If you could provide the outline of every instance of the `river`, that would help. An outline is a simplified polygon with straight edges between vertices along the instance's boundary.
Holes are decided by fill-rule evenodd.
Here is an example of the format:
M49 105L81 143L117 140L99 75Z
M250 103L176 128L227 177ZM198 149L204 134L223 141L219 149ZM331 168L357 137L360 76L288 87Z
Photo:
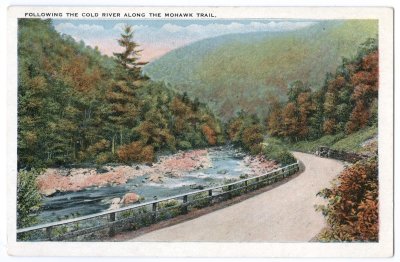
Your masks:
M251 175L252 171L244 162L244 156L246 155L230 146L225 146L208 149L208 156L212 163L211 167L201 169L188 172L182 176L173 178L169 177L165 177L162 183L151 182L148 175L137 176L129 180L125 184L102 187L91 187L75 192L60 192L48 197L44 197L43 202L42 210L39 216L39 223L44 223L97 213L109 209L113 198L122 198L127 192L134 192L145 199L140 202L146 202L197 190L226 183L226 182L239 179L241 175L247 174Z

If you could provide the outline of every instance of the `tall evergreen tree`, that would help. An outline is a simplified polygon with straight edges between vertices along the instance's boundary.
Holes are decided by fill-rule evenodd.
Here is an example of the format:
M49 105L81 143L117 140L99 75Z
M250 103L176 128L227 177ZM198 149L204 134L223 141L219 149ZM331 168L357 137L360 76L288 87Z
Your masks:
M118 44L123 48L122 52L118 53L118 52L113 53L116 61L122 71L118 72L121 74L118 76L125 80L133 80L139 78L140 74L140 69L138 61L140 54L141 50L137 49L139 45L134 41L133 42L133 37L134 33L131 25L125 25L123 32L118 40Z
M118 42L123 49L121 53L113 53L117 66L115 70L115 76L116 80L112 83L108 92L107 97L108 101L112 104L109 119L112 125L108 128L111 134L112 153L116 153L116 140L119 136L119 146L131 141L125 141L131 129L135 126L136 118L138 114L137 105L137 101L135 98L135 88L134 81L140 79L140 69L137 61L139 58L140 50L137 50L138 44L133 39L133 33L132 26L126 24Z

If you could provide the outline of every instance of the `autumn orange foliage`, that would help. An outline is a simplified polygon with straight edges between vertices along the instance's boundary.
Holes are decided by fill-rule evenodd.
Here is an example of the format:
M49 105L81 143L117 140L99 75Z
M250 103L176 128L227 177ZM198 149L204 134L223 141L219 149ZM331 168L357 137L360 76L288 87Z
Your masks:
M118 150L117 153L119 159L124 162L152 162L154 159L154 149L153 147L149 145L145 145L141 142L140 141L136 141L129 144L121 146Z
M216 145L217 141L217 139L215 131L206 124L205 123L202 127L202 131L207 140L207 142L211 145Z
M328 206L319 207L327 218L329 228L320 234L319 239L327 241L378 241L379 227L379 214L378 185L378 166L376 158L371 158L367 160L360 161L344 170L338 178L338 184L331 189L324 189L318 194L329 200Z

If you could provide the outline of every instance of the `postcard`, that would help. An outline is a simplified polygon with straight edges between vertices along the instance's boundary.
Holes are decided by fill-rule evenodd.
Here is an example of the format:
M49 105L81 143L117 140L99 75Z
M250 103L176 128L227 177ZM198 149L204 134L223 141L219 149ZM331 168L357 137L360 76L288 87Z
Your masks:
M11 255L37 256L235 257L391 257L393 253L393 11L389 8L285 7L89 7L13 6L8 10L8 106L10 117L8 124L8 250Z

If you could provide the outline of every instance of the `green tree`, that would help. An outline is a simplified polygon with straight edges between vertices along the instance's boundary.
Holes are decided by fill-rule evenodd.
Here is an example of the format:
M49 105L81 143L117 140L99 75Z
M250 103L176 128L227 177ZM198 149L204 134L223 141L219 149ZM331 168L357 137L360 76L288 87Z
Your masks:
M32 169L28 171L24 169L18 172L17 181L17 227L20 228L31 226L37 222L37 215L40 209L41 205L41 196L38 190L36 178L40 175L41 171L37 169Z
M134 33L131 25L126 24L124 27L123 32L118 40L118 44L123 48L123 51L119 53L117 52L113 53L113 54L118 65L121 67L122 71L117 72L120 73L118 77L120 77L125 80L134 80L140 77L140 69L138 66L138 61L141 50L137 49L139 45L134 41L133 42L133 37Z
M133 39L133 33L132 26L126 24L118 42L123 49L121 53L113 53L115 61L117 65L115 69L115 81L112 82L107 94L108 102L112 104L111 108L112 112L109 116L109 120L112 124L112 126L108 128L110 132L112 148L112 152L116 153L116 140L119 136L119 145L121 146L127 142L125 138L130 131L136 124L138 114L137 101L135 98L135 89L138 89L133 82L140 78L140 69L138 66L138 62L140 50L137 50L138 44Z

